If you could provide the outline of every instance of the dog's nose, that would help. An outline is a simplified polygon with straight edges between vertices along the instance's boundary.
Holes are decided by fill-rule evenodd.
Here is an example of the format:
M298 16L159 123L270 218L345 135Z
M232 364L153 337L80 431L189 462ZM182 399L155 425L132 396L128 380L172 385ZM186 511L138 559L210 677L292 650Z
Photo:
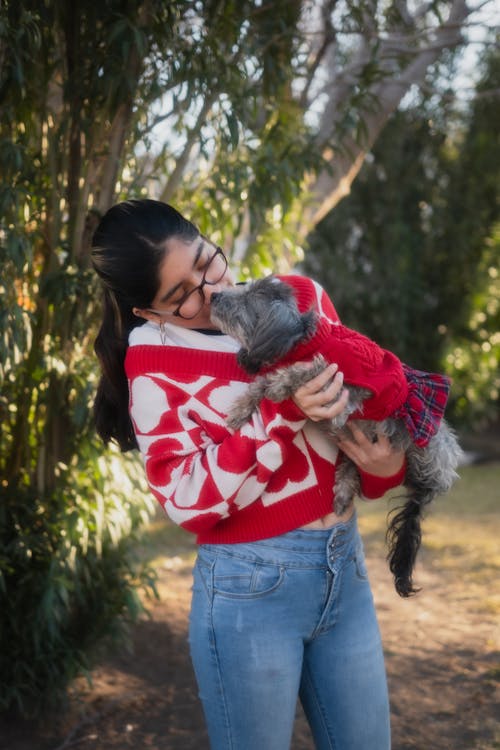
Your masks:
M220 292L215 292L211 294L210 300L210 304L211 304L217 300L220 296Z

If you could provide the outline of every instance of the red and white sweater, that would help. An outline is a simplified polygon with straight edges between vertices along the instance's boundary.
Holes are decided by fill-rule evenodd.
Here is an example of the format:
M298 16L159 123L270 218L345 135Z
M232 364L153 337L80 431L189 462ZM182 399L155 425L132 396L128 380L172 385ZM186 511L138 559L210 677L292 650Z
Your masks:
M310 422L291 399L277 404L265 399L248 424L235 431L228 428L225 421L231 402L246 389L250 378L236 361L237 342L226 335L210 335L166 323L167 343L162 344L158 325L148 322L131 331L125 364L130 394L130 413L151 490L174 522L197 535L197 543L232 543L253 541L285 533L318 519L334 510L333 490L338 449L315 423ZM362 491L366 498L379 497L403 480L403 470L394 477L380 478L361 473ZM322 287L308 280L310 295L320 315L332 321L339 321L335 309Z

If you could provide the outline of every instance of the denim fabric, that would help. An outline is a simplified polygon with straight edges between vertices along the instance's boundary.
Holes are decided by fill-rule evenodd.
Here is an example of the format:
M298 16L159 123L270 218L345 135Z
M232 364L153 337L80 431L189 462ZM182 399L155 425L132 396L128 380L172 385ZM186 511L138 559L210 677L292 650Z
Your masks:
M212 750L289 750L297 701L299 695L319 750L390 750L389 706L382 647L364 560L362 544L354 518L327 530L298 530L273 538L251 543L201 546L195 566L190 628L191 653L209 733Z

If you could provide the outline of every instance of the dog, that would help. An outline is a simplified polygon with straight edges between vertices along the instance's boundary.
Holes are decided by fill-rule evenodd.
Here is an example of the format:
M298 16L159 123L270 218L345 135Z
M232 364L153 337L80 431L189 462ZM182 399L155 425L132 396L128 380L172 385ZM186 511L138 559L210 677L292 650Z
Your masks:
M313 307L300 313L292 286L272 276L212 294L211 300L211 318L213 323L241 344L237 361L247 372L256 376L245 393L232 404L226 421L233 430L241 427L256 409L263 398L278 402L291 397L299 387L323 371L330 361L337 363L344 374L363 347L372 347L376 355L380 352L388 372L395 372L394 382L415 382L416 394L420 383L432 378L437 388L444 388L445 394L440 395L443 412L450 384L446 377L412 370L404 365L391 353L381 349L369 339L343 326L328 323L328 338L333 340L333 359L328 360L321 352L314 354L311 364L294 360L295 350L300 360L302 343L309 342L313 347L320 319ZM366 406L374 399L370 383L356 384L345 377L350 398L343 412L332 420L325 420L324 426L333 438L350 433L348 420L353 415L357 426L374 442L381 433L388 437L392 445L406 452L406 472L403 484L406 490L406 503L394 510L387 530L388 560L397 593L404 598L418 592L413 583L413 570L422 539L421 522L426 507L438 496L447 492L457 477L456 469L463 455L455 434L440 414L431 437L424 437L414 430L410 431L411 419L404 404L380 421L363 416ZM360 494L360 478L356 465L345 456L336 469L335 496L335 513L342 515L355 496ZM341 331L344 337L341 342L344 361L337 359L335 351L335 338ZM352 337L353 351L348 348ZM376 381L376 371L371 376Z

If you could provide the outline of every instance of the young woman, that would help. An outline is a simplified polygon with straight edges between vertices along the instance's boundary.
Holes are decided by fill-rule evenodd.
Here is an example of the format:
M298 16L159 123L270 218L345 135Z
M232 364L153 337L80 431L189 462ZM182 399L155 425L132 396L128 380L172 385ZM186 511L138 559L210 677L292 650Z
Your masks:
M345 452L360 468L364 497L374 498L403 481L404 455L393 451L383 435L373 444L358 431L338 449L315 423L336 416L346 403L343 397L331 404L342 387L342 375L333 365L297 391L292 399L278 404L264 400L250 422L235 432L226 427L225 418L230 403L250 382L236 361L237 343L215 329L210 319L210 295L234 283L224 254L171 206L151 200L131 200L113 206L102 219L94 235L92 260L104 287L103 321L95 346L103 370L95 402L96 426L104 441L115 440L123 450L140 448L149 486L172 520L197 536L198 547L190 622L190 649L213 750L286 750L290 745L297 699L299 694L318 748L341 750L388 750L390 746L389 710L382 648L353 507L340 517L335 515L333 492L336 465ZM332 320L338 319L333 305L319 285L302 277L292 277L301 300Z

